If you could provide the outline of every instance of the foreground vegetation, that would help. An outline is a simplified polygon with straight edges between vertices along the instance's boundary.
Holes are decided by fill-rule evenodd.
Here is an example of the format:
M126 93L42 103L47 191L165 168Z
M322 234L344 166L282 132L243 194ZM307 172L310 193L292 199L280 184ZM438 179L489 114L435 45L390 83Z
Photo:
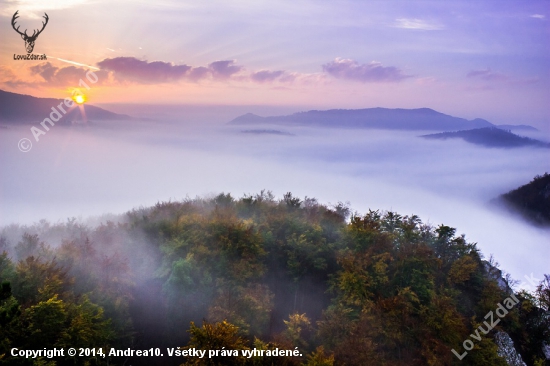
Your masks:
M78 224L75 220L53 225L45 222L29 227L13 225L2 229L0 240L0 362L7 365L120 365L124 364L143 365L442 365L507 365L497 335L507 333L527 365L544 365L543 344L550 344L550 275L544 279L535 293L517 292L518 303L460 362L451 349L462 352L463 342L512 291L493 261L485 261L478 248L448 226L429 227L416 216L402 216L393 212L370 211L364 215L350 214L349 208L342 204L329 207L309 198L301 200L289 194L277 201L268 191L236 200L226 193L214 198L162 203L150 208L135 210L116 222L109 221L94 227ZM105 353L110 349L161 349L165 357L69 357L27 359L11 357L10 349L102 347ZM205 358L167 356L166 347L186 349L251 350L300 350L301 357L240 356Z

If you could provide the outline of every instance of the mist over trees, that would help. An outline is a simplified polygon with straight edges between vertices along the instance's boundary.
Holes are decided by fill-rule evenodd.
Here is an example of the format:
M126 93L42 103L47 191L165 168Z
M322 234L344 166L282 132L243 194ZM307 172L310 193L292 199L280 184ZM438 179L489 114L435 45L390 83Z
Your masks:
M497 335L505 333L513 340L514 347L527 365L545 365L544 346L550 343L550 275L545 278L534 293L516 292L519 302L460 362L450 350L462 350L463 341L485 320L484 316L513 293L512 281L505 282L493 260L485 260L475 243L470 243L451 226L428 226L415 215L403 216L395 212L370 211L364 214L353 213L347 204L325 205L312 198L301 199L288 193L278 200L269 191L236 199L229 194L158 204L152 207L132 210L119 220L88 226L72 220L54 225L45 221L29 226L9 225L0 234L0 361L7 365L124 365L419 365L506 365ZM12 347L23 349L88 347L148 349L160 347L165 357L87 357L26 360L9 355ZM166 347L186 349L269 350L300 350L299 357L238 356L204 359L167 356Z

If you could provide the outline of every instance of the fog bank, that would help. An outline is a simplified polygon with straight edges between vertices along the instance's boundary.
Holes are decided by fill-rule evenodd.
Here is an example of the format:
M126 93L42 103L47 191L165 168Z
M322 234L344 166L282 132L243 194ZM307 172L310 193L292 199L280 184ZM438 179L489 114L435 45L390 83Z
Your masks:
M547 261L550 256L549 230L541 230L486 205L493 198L530 181L535 175L550 171L550 161L547 150L530 148L504 150L478 147L459 140L429 141L418 138L419 132L396 132L368 130L315 129L299 127L262 126L257 133L242 133L243 127L224 125L241 110L196 110L180 116L174 111L147 108L140 116L149 120L117 122L93 122L86 126L54 126L36 142L27 126L0 129L0 160L3 170L0 180L0 226L12 223L29 224L44 218L53 221L111 213L122 213L136 207L153 205L157 202L226 192L238 197L265 189L271 190L279 198L288 191L299 197L314 197L325 203L350 202L352 208L362 214L369 209L393 210L401 214L415 214L435 225L443 223L456 228L459 233L465 233L468 240L477 243L485 255L493 254L504 269L520 280L532 273L536 279L549 272ZM34 145L28 153L20 152L17 145L20 138L29 138ZM278 130L289 134L261 133L265 130ZM152 119L156 112L164 118Z

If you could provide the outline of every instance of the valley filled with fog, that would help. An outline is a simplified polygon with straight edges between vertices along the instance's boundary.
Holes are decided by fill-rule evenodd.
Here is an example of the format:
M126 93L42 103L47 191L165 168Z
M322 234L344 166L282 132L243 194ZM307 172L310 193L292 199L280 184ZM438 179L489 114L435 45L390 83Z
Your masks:
M550 254L549 231L537 228L488 204L491 199L529 182L535 175L550 171L548 149L536 148L499 149L476 146L460 140L428 141L417 136L431 131L388 131L365 129L316 128L280 126L244 126L226 125L231 119L248 112L266 115L293 112L296 108L226 107L194 107L108 106L111 110L143 119L126 121L91 121L88 125L70 126L55 125L36 143L28 125L0 129L0 160L5 172L0 178L0 226L15 224L29 225L44 219L53 222L63 222L72 216L85 223L111 219L133 208L150 206L158 202L229 193L235 198L269 189L279 199L288 191L301 198L313 197L324 203L349 202L352 210L363 214L369 209L395 211L403 215L417 214L424 221L436 226L442 223L457 228L457 233L465 233L467 241L476 242L484 255L493 254L503 269L520 281L531 275L540 280L547 271ZM16 144L22 138L29 138L34 145L28 153L20 152ZM549 140L542 133L530 133L530 137Z

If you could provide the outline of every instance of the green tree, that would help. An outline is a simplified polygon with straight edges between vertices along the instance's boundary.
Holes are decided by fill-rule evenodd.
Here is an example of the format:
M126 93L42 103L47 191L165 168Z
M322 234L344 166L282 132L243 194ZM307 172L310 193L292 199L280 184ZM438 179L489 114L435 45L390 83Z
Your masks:
M184 365L239 365L245 365L247 361L246 357L242 356L241 350L249 350L246 340L240 336L238 327L226 321L211 323L203 321L202 327L195 326L194 322L191 322L191 327L189 331L191 338L188 344L185 348L192 348L209 351L210 350L237 350L241 356L221 356L198 358L188 358Z

